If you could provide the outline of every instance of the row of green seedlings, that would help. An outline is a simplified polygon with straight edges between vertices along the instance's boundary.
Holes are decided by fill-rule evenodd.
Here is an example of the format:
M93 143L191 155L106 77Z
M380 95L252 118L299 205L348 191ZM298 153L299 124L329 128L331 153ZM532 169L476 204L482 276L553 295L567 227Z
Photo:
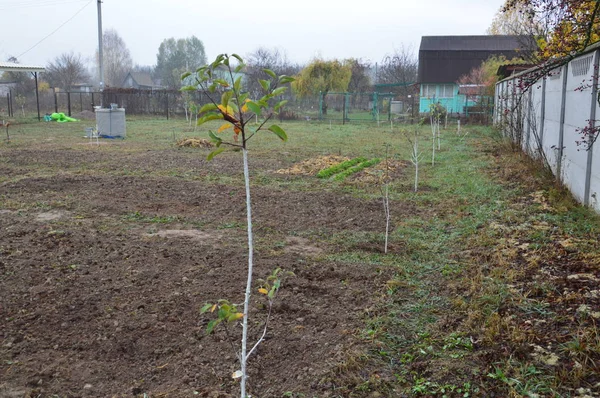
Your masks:
M381 159L377 158L369 160L363 157L358 157L332 166L322 170L317 174L317 178L329 178L333 176L333 180L340 181L351 175L359 172L366 168L370 167L377 164L381 162Z

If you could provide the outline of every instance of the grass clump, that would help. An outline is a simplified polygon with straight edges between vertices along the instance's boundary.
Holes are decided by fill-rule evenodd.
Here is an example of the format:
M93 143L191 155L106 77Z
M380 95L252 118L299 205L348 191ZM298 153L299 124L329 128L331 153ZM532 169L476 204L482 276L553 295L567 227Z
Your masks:
M317 175L318 178L328 178L363 162L367 161L367 159L363 157L358 157L329 167L320 171Z
M335 175L333 179L336 181L340 181L353 174L359 172L368 167L373 166L381 162L381 158L376 158L369 160L365 161L355 166L349 168Z

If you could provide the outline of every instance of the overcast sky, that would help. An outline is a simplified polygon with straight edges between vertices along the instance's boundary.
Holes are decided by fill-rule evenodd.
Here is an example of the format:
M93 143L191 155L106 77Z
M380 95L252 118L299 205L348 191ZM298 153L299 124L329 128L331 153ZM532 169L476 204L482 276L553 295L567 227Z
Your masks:
M389 0L359 1L305 0L292 2L284 0L229 0L223 1L179 0L105 0L102 5L103 27L116 29L130 50L134 63L145 65L155 65L157 49L163 39L171 37L179 38L194 35L203 41L209 61L219 54L236 52L243 56L260 46L275 47L286 50L289 60L305 64L317 55L326 58L362 58L376 63L400 46L411 46L417 53L421 35L483 35L504 0ZM18 56L21 63L44 65L62 52L74 51L92 62L97 46L97 0L0 0L0 59L5 60L10 56ZM34 48L30 48L50 34L50 36Z

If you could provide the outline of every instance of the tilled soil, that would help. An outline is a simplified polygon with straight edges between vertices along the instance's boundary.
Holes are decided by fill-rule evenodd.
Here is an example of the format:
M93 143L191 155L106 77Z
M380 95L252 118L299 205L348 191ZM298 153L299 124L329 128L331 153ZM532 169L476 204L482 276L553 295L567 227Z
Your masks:
M235 303L242 303L247 261L244 188L157 176L114 176L97 173L74 175L68 169L102 161L95 152L54 151L14 151L5 175L14 176L24 170L35 171L39 165L50 168L49 177L24 177L0 184L0 213L0 397L165 396L189 396L224 397L237 395L236 382L230 376L238 367L233 346L238 347L239 326L231 325L228 338L223 327L207 337L205 327L212 316L198 313L203 304L225 297ZM250 392L259 397L279 397L288 391L321 396L334 395L338 365L367 344L359 338L363 315L374 303L376 294L386 281L386 271L357 263L339 263L326 258L338 248L318 242L318 236L351 231L379 231L383 225L381 205L377 200L366 200L330 192L306 192L255 187L253 192L256 239L255 278L264 278L278 266L296 275L285 280L274 305L266 339L250 362ZM189 159L166 155L126 155L122 164L141 169L187 169ZM252 342L260 336L267 309L264 298L255 293L251 310ZM395 218L410 214L413 209L395 205ZM223 159L209 167L230 170ZM193 168L208 173L202 161ZM110 154L110 163L118 164L117 154Z

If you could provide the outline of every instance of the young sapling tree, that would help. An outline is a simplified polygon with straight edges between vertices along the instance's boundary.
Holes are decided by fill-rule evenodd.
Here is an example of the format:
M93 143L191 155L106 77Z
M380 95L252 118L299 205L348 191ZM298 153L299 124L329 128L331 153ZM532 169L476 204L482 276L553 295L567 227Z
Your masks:
M381 177L381 183L382 197L385 216L386 223L385 232L385 236L384 253L387 254L388 250L389 233L390 219L391 219L389 201L389 184L390 180L389 169L389 144L385 143L385 160L384 171Z
M442 117L447 114L446 109L440 103L430 104L430 123L432 131L432 165L435 165L436 141L437 138L437 149L440 150L441 148L441 141L440 126Z
M193 74L189 72L182 76L182 80L192 77L193 83L181 89L185 91L202 91L210 101L199 110L200 117L197 124L201 125L209 121L220 120L225 121L216 132L209 131L209 135L217 148L209 154L207 159L210 160L228 148L242 150L246 199L248 255L247 279L244 299L243 312L238 312L237 307L226 301L212 305L213 310L219 308L218 317L220 321L212 324L212 328L225 320L229 322L242 321L242 330L241 349L238 355L241 369L234 373L234 377L239 378L241 398L246 398L247 362L249 357L263 340L264 336L248 352L248 321L250 301L252 289L253 257L254 251L252 225L251 198L248 159L248 143L254 136L262 131L269 131L285 142L288 139L284 130L276 124L267 125L273 117L287 101L275 101L288 89L282 85L292 82L293 78L285 75L279 76L269 69L263 69L270 79L258 80L265 94L259 99L249 99L249 93L242 92L242 77L240 73L244 67L243 59L237 54L221 54L209 65L201 67ZM222 139L222 133L231 129L233 130L232 140ZM259 122L255 125L249 125L254 118Z
M415 175L414 188L414 192L418 191L419 167L420 160L422 156L419 150L419 144L418 129L415 129L414 136L412 139L407 133L406 137L409 142L411 146L411 162L415 167Z

